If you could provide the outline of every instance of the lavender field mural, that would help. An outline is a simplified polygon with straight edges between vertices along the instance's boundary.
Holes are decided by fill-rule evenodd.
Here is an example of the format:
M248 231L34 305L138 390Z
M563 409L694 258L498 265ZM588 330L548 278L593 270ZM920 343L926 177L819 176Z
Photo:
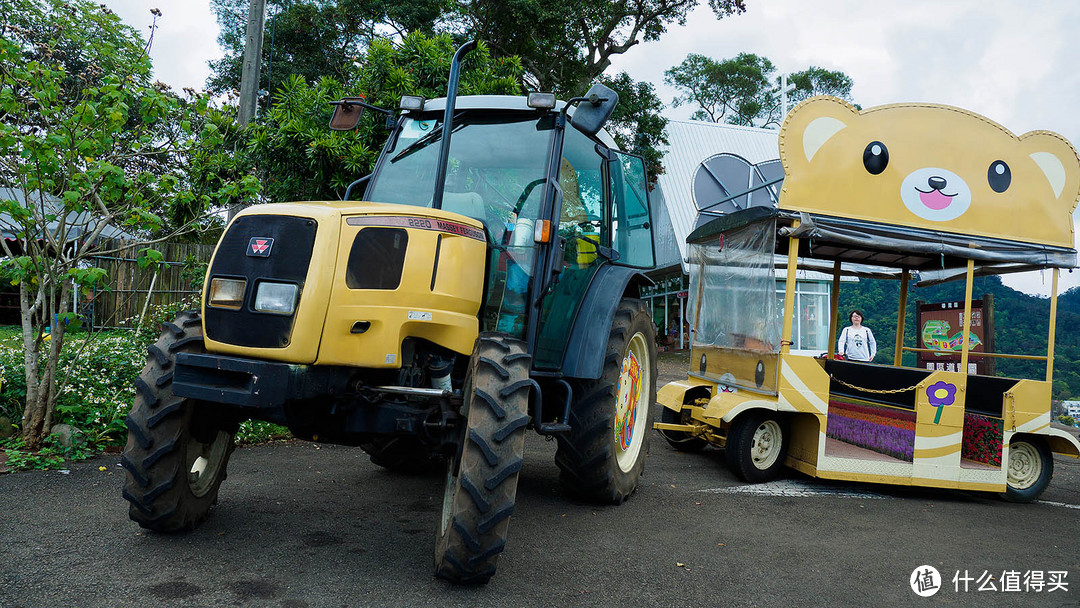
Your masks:
M845 402L830 400L826 431L828 437L909 462L913 461L915 430L915 413L911 411L861 402Z

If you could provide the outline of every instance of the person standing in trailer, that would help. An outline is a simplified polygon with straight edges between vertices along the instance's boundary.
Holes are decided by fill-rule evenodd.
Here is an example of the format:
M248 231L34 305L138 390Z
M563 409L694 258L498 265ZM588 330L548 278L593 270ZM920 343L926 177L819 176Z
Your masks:
M872 361L876 355L877 349L876 341L871 330L861 324L865 315L859 310L854 310L849 314L851 325L843 329L839 338L837 352L848 360L859 361Z

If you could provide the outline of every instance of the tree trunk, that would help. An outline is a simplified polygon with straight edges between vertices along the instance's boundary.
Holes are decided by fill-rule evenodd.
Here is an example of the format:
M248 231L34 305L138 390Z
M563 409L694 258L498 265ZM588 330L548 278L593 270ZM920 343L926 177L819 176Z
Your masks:
M34 320L35 314L46 302L45 288L40 288L35 302L31 303L25 282L20 282L20 301L26 386L26 400L22 421L22 437L28 449L39 450L51 430L56 403L56 373L64 336L64 326L53 322L56 316L67 313L70 284L65 280L61 287L55 312L47 305L42 315L46 322L55 324L50 335L44 371L39 370L42 341L38 340L35 335Z
M38 376L38 352L34 330L34 318L37 306L31 300L26 281L21 281L19 285L20 309L23 343L26 390L26 399L21 424L21 437L29 448L36 449L40 446L44 436L40 430L44 421L44 408L40 402ZM40 289L37 300L41 299Z

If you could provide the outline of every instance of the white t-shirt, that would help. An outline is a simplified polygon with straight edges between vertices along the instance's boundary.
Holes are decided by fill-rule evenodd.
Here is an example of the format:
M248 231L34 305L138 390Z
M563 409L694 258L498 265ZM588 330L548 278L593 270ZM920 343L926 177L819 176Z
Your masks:
M863 361L872 361L876 355L877 348L875 339L869 328L864 326L857 329L852 326L844 327L838 342L837 352L850 360Z

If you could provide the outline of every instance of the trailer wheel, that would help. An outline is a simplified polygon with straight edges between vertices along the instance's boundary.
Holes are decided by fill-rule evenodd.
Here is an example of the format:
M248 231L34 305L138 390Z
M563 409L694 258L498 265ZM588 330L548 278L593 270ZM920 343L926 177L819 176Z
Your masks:
M191 529L203 521L217 500L220 485L226 477L226 467L234 446L235 423L212 419L198 401L174 396L172 389L173 368L178 352L204 352L200 316L194 312L183 312L171 323L164 323L160 339L148 348L148 363L135 382L136 396L126 423L130 433L120 461L126 472L123 495L129 502L129 517L144 528L162 532L172 532Z
M759 483L769 481L777 477L784 465L788 442L788 435L785 425L773 412L752 411L742 414L734 420L728 435L725 450L725 456L728 467L738 477L750 483Z
M446 489L435 553L435 570L437 575L457 584L484 584L495 574L498 557L505 547L510 517L514 509L519 472L522 466L525 428L529 422L528 410L530 357L523 342L496 333L484 333L478 338L470 362L463 394L461 413L467 419L460 431L460 447L456 457L448 459Z
M709 443L704 439L682 431L661 430L660 433L675 450L683 452L694 453L701 452ZM688 411L676 412L666 407L661 407L661 422L672 424L686 424L690 419Z
M1006 501L1018 503L1028 503L1037 499L1048 486L1053 475L1053 455L1046 443L1038 438L1024 436L1018 439L1014 438L1010 441L1008 461L1006 492L1000 494Z
M560 479L572 493L590 501L620 504L636 489L648 451L656 393L656 361L655 328L645 302L637 299L623 299L616 310L607 345L603 371L600 379L578 382L569 419L571 430L558 436L556 463L561 470Z

